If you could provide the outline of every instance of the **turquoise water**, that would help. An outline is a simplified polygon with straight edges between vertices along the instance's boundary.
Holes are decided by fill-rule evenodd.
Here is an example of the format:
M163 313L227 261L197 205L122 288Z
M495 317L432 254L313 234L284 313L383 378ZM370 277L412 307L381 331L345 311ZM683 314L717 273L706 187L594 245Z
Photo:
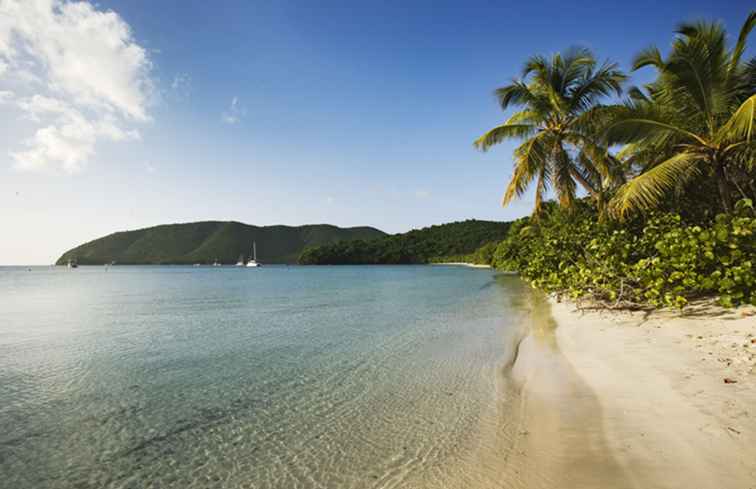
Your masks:
M476 477L482 433L497 430L501 420L501 370L510 357L522 312L520 281L488 271L454 267L269 267L261 268L115 267L0 269L0 488L228 487L281 488L452 487Z

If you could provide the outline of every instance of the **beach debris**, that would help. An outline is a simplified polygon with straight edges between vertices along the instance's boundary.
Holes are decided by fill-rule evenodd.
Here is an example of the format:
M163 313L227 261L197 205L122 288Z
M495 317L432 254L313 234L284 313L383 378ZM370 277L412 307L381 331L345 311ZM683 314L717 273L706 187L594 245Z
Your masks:
M740 433L741 435L741 432L733 428L728 426L727 428L728 430L733 432L739 435Z
M723 380L725 384L732 384L737 383L737 380L727 377L723 379Z

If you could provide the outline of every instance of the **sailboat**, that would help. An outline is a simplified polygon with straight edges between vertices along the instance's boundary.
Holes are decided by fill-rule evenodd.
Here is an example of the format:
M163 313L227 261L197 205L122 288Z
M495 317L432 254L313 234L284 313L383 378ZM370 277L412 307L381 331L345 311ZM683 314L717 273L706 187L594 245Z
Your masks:
M244 267L245 265L244 256L245 255L241 254L236 264L236 266Z
M248 267L258 267L261 265L257 262L256 257L256 242L253 241L253 252L252 259L245 265Z

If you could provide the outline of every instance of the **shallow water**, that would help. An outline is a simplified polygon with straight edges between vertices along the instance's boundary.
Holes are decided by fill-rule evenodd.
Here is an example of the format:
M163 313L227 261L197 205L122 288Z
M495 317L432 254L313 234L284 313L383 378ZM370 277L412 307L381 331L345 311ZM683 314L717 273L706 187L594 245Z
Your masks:
M521 281L482 270L453 267L267 267L263 268L111 267L0 269L0 488L218 487L291 488L454 487L477 478L480 443L507 424L502 412L502 368L510 360L524 310Z

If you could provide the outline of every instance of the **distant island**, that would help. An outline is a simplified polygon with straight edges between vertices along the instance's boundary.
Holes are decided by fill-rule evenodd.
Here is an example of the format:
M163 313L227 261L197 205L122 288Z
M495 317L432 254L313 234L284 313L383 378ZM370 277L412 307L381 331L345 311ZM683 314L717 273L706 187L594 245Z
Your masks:
M343 241L307 248L299 258L299 263L307 265L330 265L351 264L355 265L386 264L421 264L439 262L463 262L485 264L490 264L497 244L505 238L511 223L479 220L469 220L432 226L399 234L386 236L379 239Z
M359 227L343 228L326 224L295 226L274 225L270 226L257 226L231 221L207 221L201 222L161 225L142 229L114 233L81 245L66 252L55 263L61 266L71 260L83 265L99 265L112 263L140 265L147 264L210 264L216 261L223 264L236 264L241 254L248 260L254 240L257 244L258 260L264 263L279 264L296 263L301 252L307 247L354 240L370 240L387 236L383 231L370 227Z
M61 266L71 261L84 265L100 265L113 263L122 265L197 264L234 264L242 257L249 260L253 240L257 245L258 260L263 263L276 264L331 265L348 264L421 264L439 262L461 262L489 264L498 243L504 239L512 223L469 219L465 221L442 224L393 235L369 226L343 228L326 224L295 226L257 226L231 221L211 221L162 225L130 231L117 232L81 245L67 251L55 262Z

